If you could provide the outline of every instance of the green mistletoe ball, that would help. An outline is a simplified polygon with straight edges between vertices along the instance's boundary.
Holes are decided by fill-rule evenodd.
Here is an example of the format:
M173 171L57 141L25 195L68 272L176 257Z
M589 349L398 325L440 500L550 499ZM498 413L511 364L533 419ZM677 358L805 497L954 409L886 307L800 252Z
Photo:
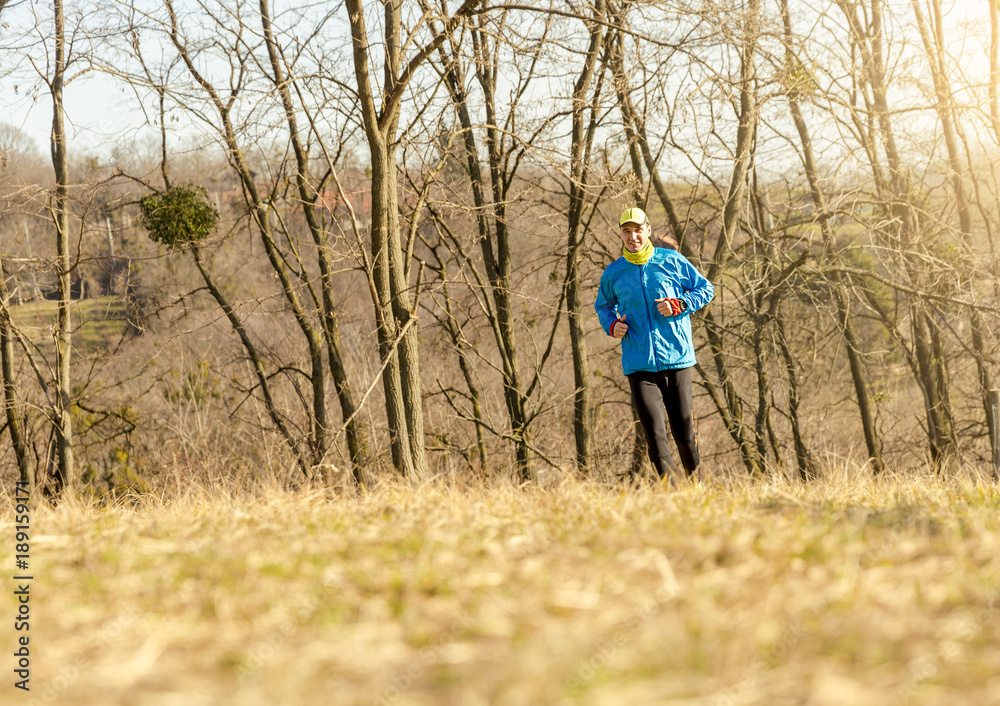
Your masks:
M180 247L197 243L204 240L215 230L219 217L218 212L208 197L208 193L202 186L190 185L172 187L162 193L151 194L142 198L139 203L144 227L148 230L150 238L155 242L172 247Z

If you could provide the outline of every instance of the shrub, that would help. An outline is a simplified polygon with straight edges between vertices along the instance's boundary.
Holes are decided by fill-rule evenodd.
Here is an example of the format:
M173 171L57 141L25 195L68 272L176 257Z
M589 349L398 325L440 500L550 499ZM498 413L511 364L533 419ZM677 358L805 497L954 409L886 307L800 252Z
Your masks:
M151 194L142 198L139 203L142 214L142 222L152 240L170 247L180 247L195 244L207 238L216 227L219 217L218 211L208 198L207 190L200 186L189 184L185 186L173 187L162 193Z

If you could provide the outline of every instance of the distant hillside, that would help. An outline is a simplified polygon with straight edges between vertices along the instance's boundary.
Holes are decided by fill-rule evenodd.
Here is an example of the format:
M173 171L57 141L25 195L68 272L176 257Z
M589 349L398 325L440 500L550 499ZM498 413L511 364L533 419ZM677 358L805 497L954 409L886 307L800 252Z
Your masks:
M98 298L72 301L70 306L74 351L87 357L98 355L114 348L130 328L127 303L119 297L106 296ZM23 335L50 359L54 354L54 331L57 318L57 301L39 300L11 308L11 313L15 324Z

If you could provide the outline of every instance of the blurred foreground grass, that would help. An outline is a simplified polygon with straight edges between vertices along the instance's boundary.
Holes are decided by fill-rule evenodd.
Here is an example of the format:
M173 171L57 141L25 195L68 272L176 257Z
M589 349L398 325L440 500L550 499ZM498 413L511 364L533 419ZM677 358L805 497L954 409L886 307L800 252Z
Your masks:
M77 504L33 511L32 692L16 692L9 667L0 689L3 703L279 706L297 704L852 704L1000 704L1000 495L997 488L927 479L904 481L832 481L805 488L786 484L723 488L690 486L674 491L610 488L568 481L550 489L457 489L439 484L383 487L359 499L273 491L256 499L194 490L184 498L103 509ZM5 513L0 560L6 578L13 574L13 519ZM8 618L0 635L4 664L11 664L15 634ZM13 616L16 609L9 579L0 598L0 614Z

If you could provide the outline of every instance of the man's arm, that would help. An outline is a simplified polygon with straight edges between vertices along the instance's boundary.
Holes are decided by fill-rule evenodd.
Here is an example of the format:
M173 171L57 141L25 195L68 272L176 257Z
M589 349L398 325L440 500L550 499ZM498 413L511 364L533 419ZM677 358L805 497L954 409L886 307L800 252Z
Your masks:
M617 300L611 288L607 272L602 276L595 304L595 310L598 314L599 320L604 331L609 335L613 335L613 326L619 319L617 312Z
M679 298L687 305L685 313L691 313L705 307L714 297L714 285L706 278L685 258L681 255L680 262L680 269L685 293Z

